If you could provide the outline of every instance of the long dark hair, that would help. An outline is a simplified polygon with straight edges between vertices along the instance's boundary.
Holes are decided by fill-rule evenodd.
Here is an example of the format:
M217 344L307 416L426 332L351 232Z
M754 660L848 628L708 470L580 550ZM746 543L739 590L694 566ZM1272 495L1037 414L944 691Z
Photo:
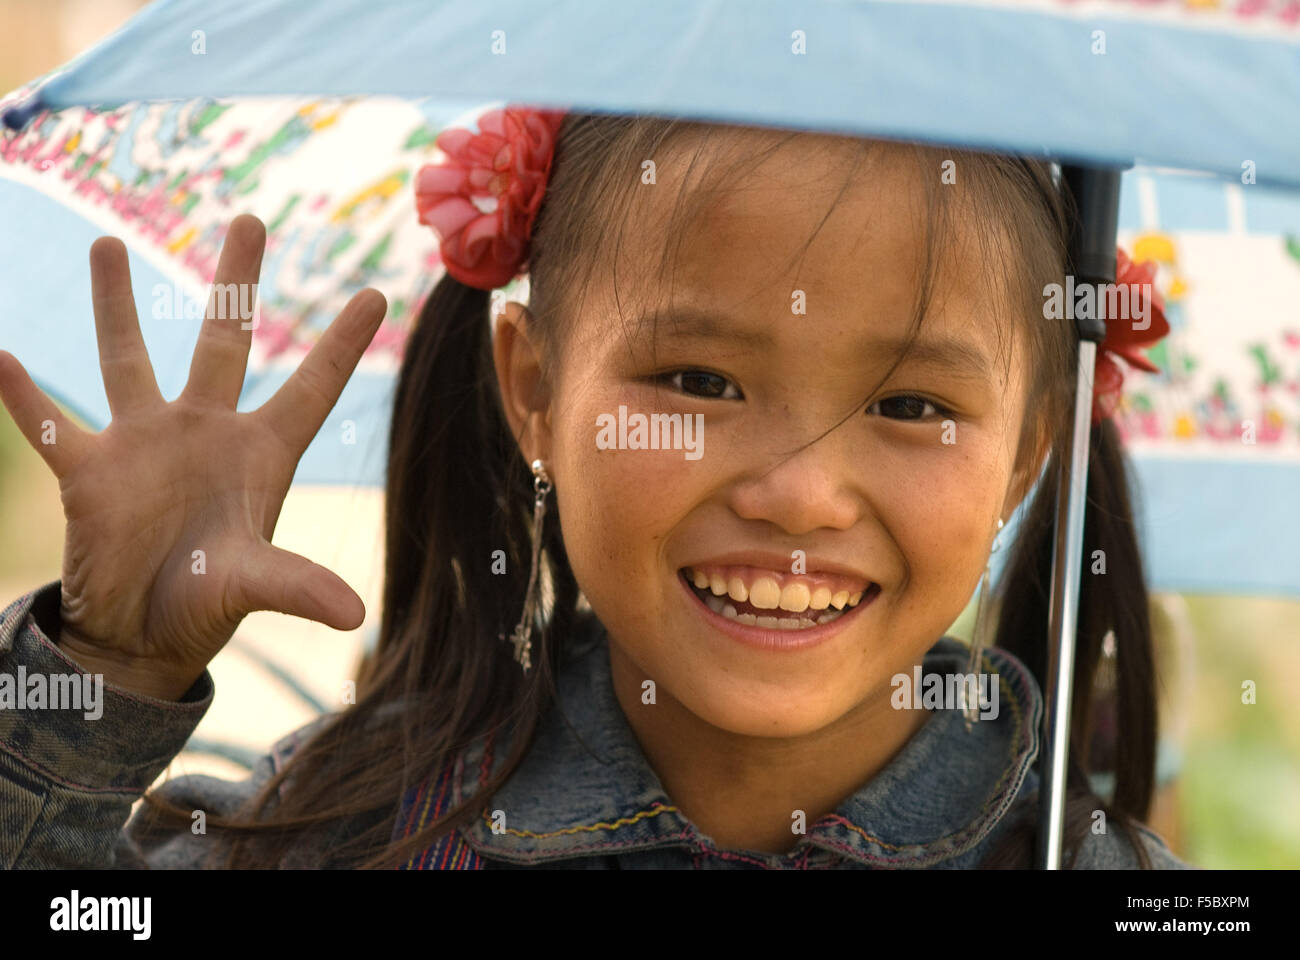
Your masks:
M379 643L358 676L358 703L331 717L237 817L208 817L208 828L231 836L226 864L247 867L281 866L309 841L328 835L330 866L394 867L472 817L519 766L554 695L554 681L579 615L580 592L565 554L559 522L547 522L542 554L552 597L544 630L534 638L533 670L524 677L499 638L518 618L528 572L531 477L504 417L492 360L488 294L444 276L429 295L407 341L395 393L388 454L385 579ZM1032 402L1020 444L1022 465L1029 467L1038 436L1059 437L1067 422L1072 342L1069 329L1040 319L1042 285L1063 279L1067 211L1045 164L992 155L915 147L935 245L954 216L977 216L990 281L1010 291L1029 345ZM669 142L690 132L704 142L720 128L668 118L572 114L561 126L550 183L536 222L529 266L529 302L545 365L552 363L592 272L623 239L621 213L642 175L643 163ZM1110 627L1120 636L1122 729L1116 813L1142 819L1149 801L1154 754L1149 627L1118 438L1105 426L1096 435L1089 489L1088 543L1104 547L1117 574L1084 586L1074 718L1076 746L1086 742L1091 688L1101 638ZM1045 563L1050 565L1050 510L1041 494L1024 524L1006 582L997 644L1020 656L1042 683L1046 621ZM478 739L508 733L510 754L477 793L406 839L391 840L400 798ZM739 153L731 163L700 164L703 146L683 172L668 236L678 236L702 206L687 199L714 189L801 134L771 133L770 149ZM1026 831L1019 831L990 862L1029 864ZM964 192L939 184L940 167L951 158L960 168ZM188 825L190 813L149 796L156 814ZM915 320L919 325L930 290L930 256ZM1087 826L1082 805L1074 804L1070 824ZM493 572L493 552L506 554L505 574ZM1080 768L1070 782L1080 796L1087 786ZM1101 803L1089 795L1087 813Z
M1068 865L1092 827L1094 811L1105 811L1107 822L1120 825L1133 845L1140 865L1149 869L1149 856L1133 824L1147 819L1153 794L1157 728L1154 656L1147 592L1130 499L1128 473L1117 428L1108 418L1092 428L1084 535L1084 563L1081 577L1071 711L1070 761L1067 778L1065 859ZM1056 478L1062 466L1054 453L1038 490L1022 520L1022 527L1000 584L1001 606L995 644L1021 658L1042 686L1047 676L1047 635L1056 507ZM1098 745L1095 738L1094 696L1104 640L1109 632L1115 640L1114 709L1109 741ZM988 856L986 866L1027 866L1033 853L1032 826L1028 821ZM1116 781L1110 804L1093 795L1087 778L1097 745Z

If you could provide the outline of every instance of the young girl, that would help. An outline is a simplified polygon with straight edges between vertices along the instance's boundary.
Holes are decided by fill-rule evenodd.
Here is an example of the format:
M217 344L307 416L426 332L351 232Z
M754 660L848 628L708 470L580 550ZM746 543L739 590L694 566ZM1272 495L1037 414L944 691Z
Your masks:
M446 269L405 346L389 439L384 604L379 646L359 677L358 702L282 740L243 784L192 775L164 782L128 824L129 809L182 747L214 696L207 665L250 610L273 609L351 630L364 619L361 601L335 574L268 544L296 462L332 407L386 309L375 290L357 294L279 393L254 413L235 413L251 334L208 311L185 391L170 404L159 395L135 319L123 245L104 237L91 248L96 325L113 423L92 437L65 420L10 355L0 353L0 398L59 479L68 522L63 578L11 604L0 622L0 674L104 674L103 713L0 710L0 862L5 866L727 867L808 868L1030 866L1036 819L1055 456L1071 420L1073 325L1043 310L1044 286L1064 282L1068 212L1048 166L1037 161L847 138L646 118L557 114L512 107L439 139L449 161L420 173L419 215L440 232ZM1116 431L1104 417L1094 427L1084 551L1105 550L1108 572L1082 578L1066 864L1075 867L1183 866L1141 822L1151 799L1156 728L1146 596ZM943 635L980 584L1000 531L1046 470L1006 566L995 645L972 651ZM1118 648L1116 790L1110 804L1087 792L1091 689L1107 632ZM215 281L256 283L266 233L252 216L232 222ZM527 269L530 297L489 323L489 292Z

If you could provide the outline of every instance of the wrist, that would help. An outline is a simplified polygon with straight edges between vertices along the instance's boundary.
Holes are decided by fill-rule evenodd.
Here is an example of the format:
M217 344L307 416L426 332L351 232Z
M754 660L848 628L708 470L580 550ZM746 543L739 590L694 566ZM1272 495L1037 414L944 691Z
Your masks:
M157 662L128 655L96 645L80 637L74 630L61 626L55 645L84 672L101 675L106 684L125 691L167 701L178 701L190 688L197 679L198 675L186 679L168 675L159 669Z

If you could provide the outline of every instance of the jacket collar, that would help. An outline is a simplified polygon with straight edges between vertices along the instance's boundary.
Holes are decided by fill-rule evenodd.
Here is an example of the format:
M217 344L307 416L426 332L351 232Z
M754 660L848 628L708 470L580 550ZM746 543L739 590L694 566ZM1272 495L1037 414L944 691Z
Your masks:
M967 733L960 710L937 710L881 772L827 815L807 825L807 832L788 855L719 849L674 807L644 755L616 699L610 674L608 636L594 615L588 614L587 645L570 657L557 678L558 699L542 721L536 741L517 770L492 799L481 816L460 831L471 848L491 859L527 864L669 847L773 869L834 864L843 859L878 867L972 866L983 856L988 838L1016 801L1037 754L1042 700L1033 678L1022 663L1004 650L985 649L983 669L996 674L999 685L998 717L977 721ZM924 673L965 673L968 647L943 637L923 660ZM460 771L496 770L506 752L479 744L463 754ZM456 777L455 801L461 801L462 777Z

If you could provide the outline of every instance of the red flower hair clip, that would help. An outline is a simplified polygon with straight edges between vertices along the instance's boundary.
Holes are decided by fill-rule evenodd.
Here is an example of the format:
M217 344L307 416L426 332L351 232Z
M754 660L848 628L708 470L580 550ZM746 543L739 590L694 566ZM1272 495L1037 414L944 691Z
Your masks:
M439 235L441 256L448 273L461 283L484 291L502 287L526 268L532 229L550 174L556 140L565 111L509 106L489 111L478 118L479 133L453 127L440 133L435 143L447 158L419 169L414 187L420 222L433 228Z
M1122 248L1117 248L1116 285L1128 285L1128 316L1107 316L1105 336L1098 349L1094 375L1092 423L1096 424L1113 413L1118 404L1125 374L1115 358L1123 358L1130 366L1152 373L1161 371L1138 351L1153 345L1169 333L1170 328L1164 314L1163 303L1154 285L1155 265L1151 263L1134 264ZM1150 321L1144 328L1136 328L1131 317L1146 316Z

